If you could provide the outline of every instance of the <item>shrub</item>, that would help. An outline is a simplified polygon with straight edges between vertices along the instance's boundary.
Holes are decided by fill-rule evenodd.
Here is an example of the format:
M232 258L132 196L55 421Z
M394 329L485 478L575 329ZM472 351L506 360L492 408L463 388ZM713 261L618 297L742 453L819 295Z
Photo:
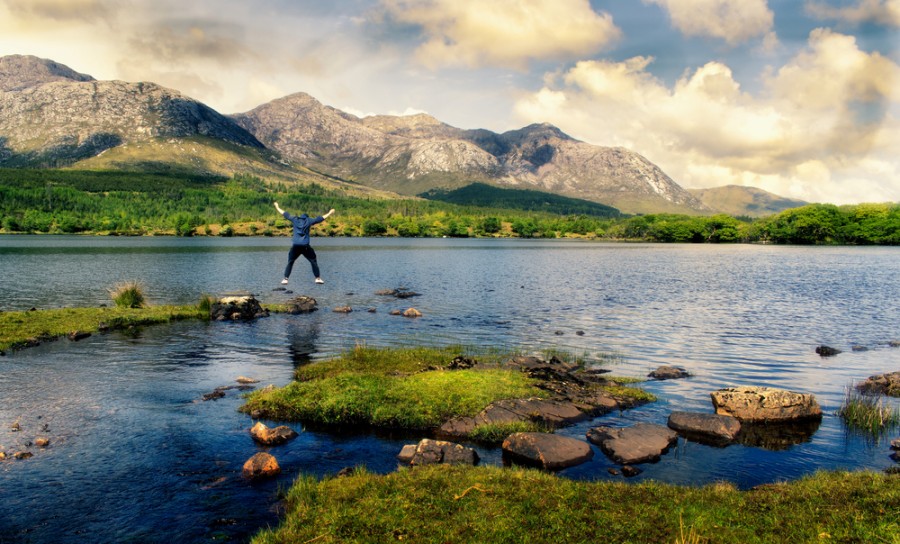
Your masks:
M114 288L110 290L110 296L118 308L141 308L145 306L145 298L143 286L138 282L133 280L118 284Z
M845 399L837 413L845 422L850 429L861 431L876 437L881 435L889 429L900 424L900 410L886 404L882 395L876 394L868 394L859 392L855 387L851 386L846 389Z

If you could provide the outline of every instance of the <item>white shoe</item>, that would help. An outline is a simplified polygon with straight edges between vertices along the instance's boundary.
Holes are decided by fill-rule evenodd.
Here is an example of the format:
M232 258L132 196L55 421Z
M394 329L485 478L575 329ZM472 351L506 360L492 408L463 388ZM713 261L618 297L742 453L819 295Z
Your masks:
M284 278L281 282L281 284L285 285L288 284L288 278Z
M323 279L319 278L316 278L315 281L316 284L323 284L325 283Z

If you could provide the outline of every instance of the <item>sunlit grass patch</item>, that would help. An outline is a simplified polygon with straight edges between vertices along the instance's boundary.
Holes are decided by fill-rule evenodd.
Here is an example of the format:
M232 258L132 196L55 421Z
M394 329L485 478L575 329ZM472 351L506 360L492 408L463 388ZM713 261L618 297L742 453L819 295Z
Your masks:
M140 308L144 307L146 303L146 299L143 286L139 281L132 280L116 284L109 292L110 296L118 308Z

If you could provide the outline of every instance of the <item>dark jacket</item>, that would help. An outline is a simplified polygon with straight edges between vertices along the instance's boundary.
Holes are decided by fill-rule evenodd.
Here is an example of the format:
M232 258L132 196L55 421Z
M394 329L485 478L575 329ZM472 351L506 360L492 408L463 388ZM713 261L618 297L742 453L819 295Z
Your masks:
M324 217L320 216L310 219L308 215L304 213L298 217L292 215L285 211L282 216L293 224L293 237L292 241L293 245L309 245L310 241L309 231L312 226L324 221Z

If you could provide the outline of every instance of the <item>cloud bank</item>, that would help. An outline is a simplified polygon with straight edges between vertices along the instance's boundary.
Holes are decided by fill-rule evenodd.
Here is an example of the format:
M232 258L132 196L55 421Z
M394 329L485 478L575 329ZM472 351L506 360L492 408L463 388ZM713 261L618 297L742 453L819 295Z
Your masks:
M688 36L712 37L721 39L732 45L735 45L759 36L769 36L770 40L775 38L772 31L775 16L764 0L644 0L644 2L659 5L668 11L672 23L679 31Z

